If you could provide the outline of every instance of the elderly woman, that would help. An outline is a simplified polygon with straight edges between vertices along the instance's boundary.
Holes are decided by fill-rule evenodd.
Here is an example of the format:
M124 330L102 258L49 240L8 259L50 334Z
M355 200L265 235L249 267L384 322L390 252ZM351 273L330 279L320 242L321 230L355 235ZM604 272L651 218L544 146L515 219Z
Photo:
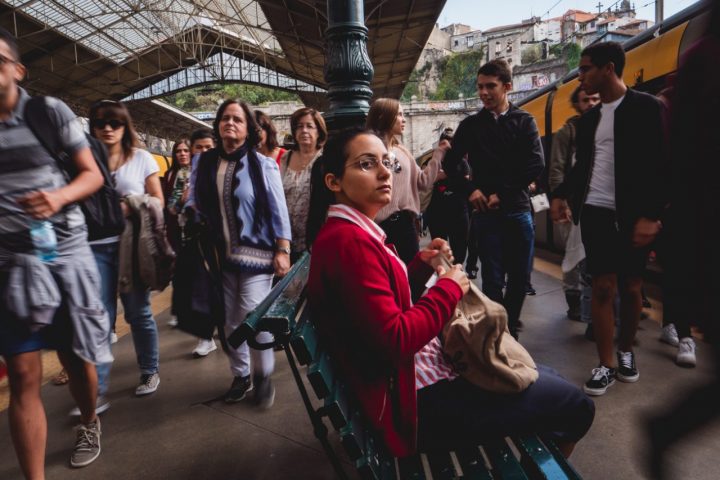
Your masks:
M260 139L259 128L251 111L243 101L227 100L219 108L213 126L220 145L202 154L193 171L188 205L205 218L221 262L222 286L225 310L225 331L228 336L245 320L246 315L258 305L271 289L273 274L284 276L290 268L290 224L277 162L255 151ZM253 350L245 343L236 349L228 348L233 381L224 398L227 403L240 402L249 390L255 389L255 401L263 409L273 405L275 391L270 378L274 368L273 350ZM270 340L261 336L260 341Z
M378 98L372 104L368 114L366 126L378 133L389 152L395 157L392 200L377 214L376 220L388 236L388 242L393 244L402 260L407 264L414 258L419 249L418 234L416 227L416 221L420 213L420 193L431 190L439 172L442 160L449 144L446 139L441 141L442 148L436 150L424 169L420 169L410 153L399 141L397 137L403 134L405 126L405 119L401 105L397 100L388 98Z
M322 146L327 138L327 130L322 116L315 110L311 108L301 108L293 113L290 120L292 133L295 140L295 147L283 156L280 162L282 181L291 221L293 242L291 248L293 261L303 252L307 249L305 237L306 224L308 216L311 172L313 164L321 153Z
M482 390L457 375L444 357L438 336L452 316L459 301L469 288L469 281L458 264L447 271L434 265L439 254L451 254L445 240L435 239L406 266L385 243L385 235L373 220L380 210L390 202L393 189L393 161L381 140L367 131L353 130L335 135L328 143L313 173L311 210L307 238L312 244L312 256L307 291L309 311L333 358L359 400L360 408L393 455L402 456L421 450L457 448L513 434L540 433L554 439L565 454L569 455L574 445L589 429L594 416L594 402L547 367L539 367L539 379L519 394L503 395ZM434 270L441 277L414 305L411 299L411 285L424 285Z

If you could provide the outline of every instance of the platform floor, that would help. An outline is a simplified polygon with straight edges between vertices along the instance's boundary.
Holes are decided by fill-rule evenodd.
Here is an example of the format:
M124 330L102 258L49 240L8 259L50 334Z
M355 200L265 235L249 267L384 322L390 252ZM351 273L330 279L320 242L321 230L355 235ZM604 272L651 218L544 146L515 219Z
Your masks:
M154 297L153 305L160 328L161 384L157 394L137 399L133 394L138 377L131 337L125 334L114 348L115 359L109 396L112 406L103 416L102 456L87 468L75 470L69 467L69 457L74 440L72 419L66 414L73 405L67 388L47 384L42 388L49 424L46 470L48 479L179 479L237 480L274 479L333 479L333 472L313 434L283 352L276 352L277 367L274 379L277 389L276 405L269 411L260 412L248 401L230 406L216 400L228 387L231 379L227 362L219 350L202 359L193 359L190 354L196 342L192 337L167 327L169 296L167 291ZM659 303L655 300L650 319L642 322L636 351L641 377L637 384L615 384L604 397L596 398L597 413L595 423L570 460L585 480L643 479L638 463L647 443L641 427L641 418L656 407L670 404L691 386L710 378L709 355L706 345L699 341L698 368L682 370L673 363L675 349L659 342ZM567 320L557 266L537 259L533 282L538 295L527 298L522 314L525 328L520 337L537 361L551 366L577 385L585 381L596 362L595 346L583 338L584 324ZM717 480L720 467L720 423L709 425L671 455L677 479ZM0 414L0 480L22 479L9 436L6 410ZM57 367L48 353L47 364L49 374ZM0 385L0 402L4 391L7 387Z

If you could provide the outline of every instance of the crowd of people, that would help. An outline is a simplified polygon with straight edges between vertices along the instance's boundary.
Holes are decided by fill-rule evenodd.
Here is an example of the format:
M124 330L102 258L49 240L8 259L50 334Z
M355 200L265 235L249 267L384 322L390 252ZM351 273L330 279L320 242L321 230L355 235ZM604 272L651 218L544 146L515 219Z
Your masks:
M169 171L161 178L156 160L142 147L126 105L106 99L89 108L89 133L64 103L52 97L42 99L63 156L47 148L28 121L26 110L31 98L19 84L25 75L14 36L0 29L0 289L0 353L7 363L10 387L9 426L20 466L27 479L43 479L47 426L40 396L43 349L55 349L66 373L79 420L70 465L89 466L101 453L99 414L107 410L118 296L131 329L139 376L134 395L149 396L160 388L159 330L151 309L150 290L172 283L202 297L213 321L192 352L199 359L216 350L215 329L227 355L232 379L223 399L228 403L240 402L250 394L259 409L273 407L274 351L230 346L225 341L304 252L312 253L307 293L311 315L368 419L393 455L454 447L520 433L538 433L553 440L567 456L592 425L596 409L589 396L603 395L617 380L630 383L640 380L634 345L642 308L642 276L650 249L655 247L670 272L693 275L705 267L677 260L695 246L677 239L679 229L694 228L683 215L696 192L686 190L670 198L667 155L704 131L683 126L677 98L692 100L688 77L682 75L666 106L653 96L628 87L622 79L625 56L621 45L610 42L585 47L580 58L578 87L569 100L577 112L554 137L548 161L551 216L564 241L563 286L570 319L591 322L599 360L581 389L565 381L554 369L540 364L537 380L519 394L488 392L460 377L443 354L441 334L480 268L483 292L507 311L509 333L520 339L522 306L529 291L535 238L531 193L547 165L535 118L508 100L513 80L509 64L497 59L480 66L476 79L482 108L442 135L429 161L421 168L400 140L407 123L399 101L380 97L372 103L365 126L329 134L321 113L305 107L291 115L292 148L280 148L272 119L236 98L221 103L212 126L175 139ZM127 224L123 231L89 236L80 203L103 187L105 168ZM678 347L677 364L695 366L695 346L688 316L671 300L662 338ZM204 252L200 292L186 279L189 251ZM170 324L181 327L198 312L174 302ZM106 148L107 163L100 166L90 147L94 138ZM712 34L698 55L717 50L717 20ZM711 153L710 139L701 138L694 153L698 158ZM667 292L688 297L675 276L668 279ZM429 225L432 240L420 242L422 216ZM669 436L655 446L659 456L675 440ZM710 249L700 233L691 237L706 252ZM184 267L171 271L176 252ZM260 333L259 343L270 342L269 333ZM620 327L615 350L616 316Z

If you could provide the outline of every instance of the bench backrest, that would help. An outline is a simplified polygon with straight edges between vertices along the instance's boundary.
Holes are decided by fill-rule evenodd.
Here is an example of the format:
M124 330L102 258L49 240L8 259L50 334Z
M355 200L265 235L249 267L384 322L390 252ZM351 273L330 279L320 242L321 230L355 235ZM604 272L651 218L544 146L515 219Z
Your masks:
M423 479L431 477L435 479L465 478L470 479L514 479L580 480L580 477L551 442L544 442L533 434L510 439L500 439L496 442L480 446L470 446L463 450L425 454L399 459L390 457L361 414L353 397L347 390L342 378L334 368L332 359L324 347L306 307L305 288L309 274L309 254L304 254L293 266L289 274L277 284L265 300L249 315L244 324L228 338L231 344L247 341L254 348L270 348L277 344L291 349L298 364L307 367L307 378L317 398L323 403L317 410L309 409L309 414L326 418L339 434L342 447L364 479ZM263 330L272 333L275 339L273 343L264 345L255 341L255 336ZM301 391L306 388L299 384ZM299 375L296 379L301 384Z

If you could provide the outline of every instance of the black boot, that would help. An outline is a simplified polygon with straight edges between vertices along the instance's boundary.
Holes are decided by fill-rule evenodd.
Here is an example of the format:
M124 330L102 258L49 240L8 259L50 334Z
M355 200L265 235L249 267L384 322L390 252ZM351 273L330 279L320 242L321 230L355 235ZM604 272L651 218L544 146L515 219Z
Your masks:
M571 320L580 321L581 317L581 293L577 291L568 291L564 293L568 307L567 313L567 317Z

